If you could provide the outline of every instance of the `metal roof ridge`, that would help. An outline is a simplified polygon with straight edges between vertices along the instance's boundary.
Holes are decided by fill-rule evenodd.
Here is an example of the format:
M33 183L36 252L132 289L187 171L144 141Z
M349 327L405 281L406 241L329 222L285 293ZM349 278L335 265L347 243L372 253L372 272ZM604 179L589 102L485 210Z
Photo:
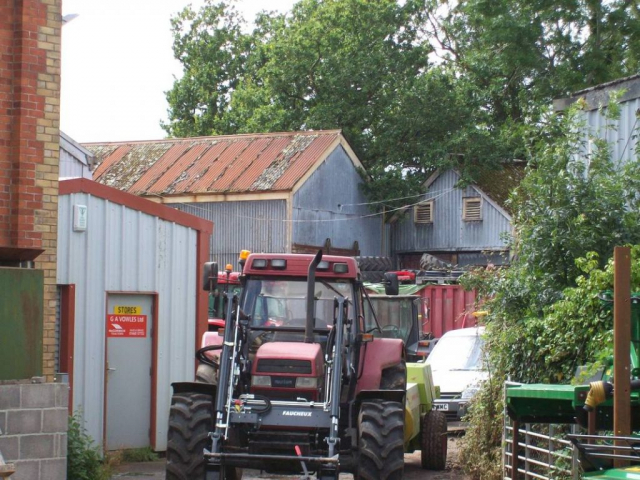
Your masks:
M281 136L310 135L342 135L342 129L331 129L329 130L308 130L300 131L278 132L249 133L205 136L168 138L155 140L142 140L120 141L96 142L82 142L81 145L86 146L111 145L138 145L160 143L176 143L203 140L211 140L235 138L262 137L277 137Z

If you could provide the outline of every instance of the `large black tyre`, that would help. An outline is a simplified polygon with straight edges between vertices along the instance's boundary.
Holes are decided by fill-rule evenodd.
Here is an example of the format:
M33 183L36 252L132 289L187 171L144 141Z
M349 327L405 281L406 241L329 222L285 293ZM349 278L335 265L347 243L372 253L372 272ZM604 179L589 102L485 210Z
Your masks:
M439 411L432 410L423 417L421 433L421 460L422 468L430 470L445 470L447 454L447 420L445 414Z
M382 371L380 389L385 390L401 390L406 391L407 377L406 362L403 360L396 365L387 368Z
M360 256L356 256L355 258L358 264L361 274L363 280L374 283L378 283L384 280L384 273L395 269L392 259L388 257Z
M209 446L209 433L213 427L213 397L209 395L198 393L187 392L173 395L171 405L169 419L168 441L166 455L166 480L199 480L205 477L205 460L203 454L204 448ZM224 477L228 480L239 480L242 475L242 470L233 468L226 468Z
M357 480L399 480L403 478L404 460L404 411L401 403L390 401L369 401L361 404L358 420L358 436L359 458L356 476Z

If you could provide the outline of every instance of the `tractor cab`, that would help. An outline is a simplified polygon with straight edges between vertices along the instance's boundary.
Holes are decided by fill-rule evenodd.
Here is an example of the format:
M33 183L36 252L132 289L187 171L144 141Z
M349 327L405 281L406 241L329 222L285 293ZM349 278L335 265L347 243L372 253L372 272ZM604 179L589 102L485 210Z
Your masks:
M371 294L369 298L370 302L365 302L365 330L371 332L375 337L400 339L405 343L408 362L424 361L435 344L433 340L426 339L422 331L422 325L420 312L421 298L415 295L393 295Z

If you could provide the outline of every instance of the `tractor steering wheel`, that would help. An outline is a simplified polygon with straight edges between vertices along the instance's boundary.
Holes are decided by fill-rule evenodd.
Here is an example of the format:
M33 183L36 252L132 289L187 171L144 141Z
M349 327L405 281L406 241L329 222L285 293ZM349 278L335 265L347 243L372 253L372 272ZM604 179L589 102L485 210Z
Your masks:
M388 324L382 327L382 336L385 338L401 338L401 333L400 328L396 325L390 324Z

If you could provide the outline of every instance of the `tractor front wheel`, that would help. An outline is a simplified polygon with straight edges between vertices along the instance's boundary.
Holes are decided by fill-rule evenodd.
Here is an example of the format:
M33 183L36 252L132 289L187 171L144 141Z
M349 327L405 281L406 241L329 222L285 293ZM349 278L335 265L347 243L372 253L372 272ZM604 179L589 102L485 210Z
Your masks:
M421 460L422 468L432 470L442 470L446 467L447 449L447 420L445 414L439 411L432 410L423 417L421 433Z
M208 446L208 434L212 429L213 423L212 406L213 396L197 393L188 392L174 395L170 409L167 451L166 480L185 480L203 478L204 474L205 460L203 454L203 449Z
M370 401L362 403L358 417L359 453L359 459L356 479L361 480L397 480L402 479L404 466L404 411L401 403L390 401Z
M166 480L189 480L205 478L205 461L203 453L204 448L209 446L209 434L213 428L213 396L199 393L187 392L174 395L172 399L169 417L169 424L167 449ZM243 470L230 467L225 467L221 479L232 480L240 480Z

